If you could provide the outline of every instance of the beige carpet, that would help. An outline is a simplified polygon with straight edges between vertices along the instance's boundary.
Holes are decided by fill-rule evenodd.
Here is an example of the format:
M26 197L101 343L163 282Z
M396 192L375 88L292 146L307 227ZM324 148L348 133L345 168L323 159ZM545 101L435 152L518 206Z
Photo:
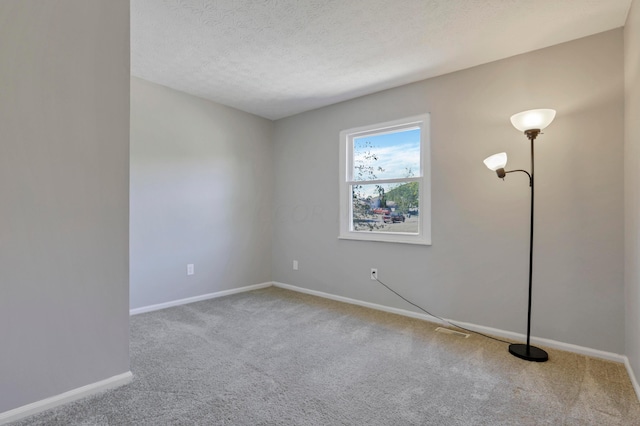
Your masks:
M466 339L434 332L435 324L278 289L270 288L134 316L131 320L131 352L134 377L132 384L25 419L16 425L440 425L640 425L640 406L623 365L550 349L547 363L532 363L510 356L505 344L476 336Z

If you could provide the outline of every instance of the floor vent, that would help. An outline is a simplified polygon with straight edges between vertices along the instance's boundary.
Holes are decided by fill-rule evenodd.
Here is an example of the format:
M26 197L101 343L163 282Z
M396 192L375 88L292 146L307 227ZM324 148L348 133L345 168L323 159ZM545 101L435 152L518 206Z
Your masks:
M453 335L464 338L469 338L470 334L465 333L445 328L441 327L434 329L438 332L446 334Z

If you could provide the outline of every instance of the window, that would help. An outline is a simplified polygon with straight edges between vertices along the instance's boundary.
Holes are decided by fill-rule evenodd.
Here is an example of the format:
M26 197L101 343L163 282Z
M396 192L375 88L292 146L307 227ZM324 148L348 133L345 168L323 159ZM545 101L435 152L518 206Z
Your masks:
M347 239L409 243L431 245L430 226L429 137L429 114L419 116L342 131L340 137L340 238Z

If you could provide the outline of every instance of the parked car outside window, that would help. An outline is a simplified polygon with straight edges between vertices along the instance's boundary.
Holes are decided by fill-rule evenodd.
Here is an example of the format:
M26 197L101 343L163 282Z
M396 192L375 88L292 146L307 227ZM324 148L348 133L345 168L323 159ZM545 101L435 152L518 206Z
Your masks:
M388 223L405 222L405 218L403 214L398 212L393 212L389 214L385 214L383 217L383 222Z

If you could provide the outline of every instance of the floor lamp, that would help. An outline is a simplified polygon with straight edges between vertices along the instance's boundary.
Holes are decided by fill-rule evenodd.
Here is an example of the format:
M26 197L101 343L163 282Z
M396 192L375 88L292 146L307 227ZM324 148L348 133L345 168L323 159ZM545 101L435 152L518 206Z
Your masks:
M530 210L530 234L529 267L529 287L527 333L527 337L526 344L510 344L509 351L512 355L525 360L539 362L544 362L548 360L548 356L547 352L530 344L531 314L532 288L533 234L534 236L534 141L539 134L552 122L556 115L556 111L551 109L537 109L520 112L511 117L511 122L515 128L523 132L530 141L531 149L531 172L519 169L515 170L505 171L505 167L507 162L507 154L504 152L493 155L483 160L486 166L497 173L498 177L504 179L507 173L522 172L528 175L529 179L531 197Z

